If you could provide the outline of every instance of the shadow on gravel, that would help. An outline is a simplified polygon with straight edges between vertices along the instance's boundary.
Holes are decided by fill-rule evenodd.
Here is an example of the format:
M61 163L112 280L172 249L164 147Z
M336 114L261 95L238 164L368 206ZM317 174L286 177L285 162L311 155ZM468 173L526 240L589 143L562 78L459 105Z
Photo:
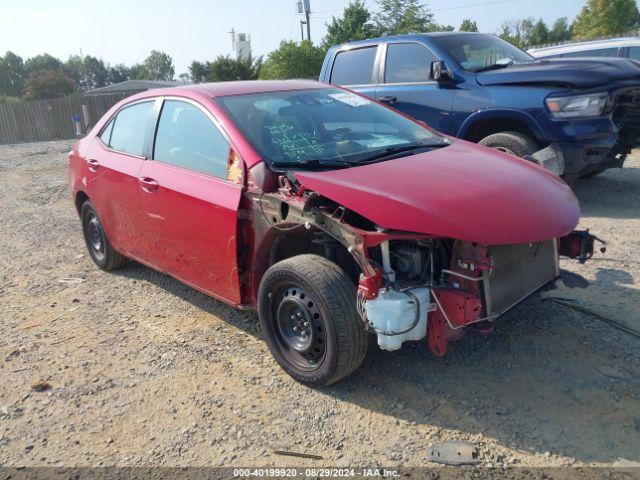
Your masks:
M564 306L531 299L496 322L496 331L487 337L473 335L451 345L447 357L439 358L432 355L424 342L410 343L398 352L385 352L372 347L362 368L338 384L322 389L321 393L400 420L493 437L504 446L533 453L563 455L590 462L613 462L619 457L640 461L640 362L638 358L639 342L589 317L579 314ZM117 272L126 277L150 282L203 310L256 337L262 336L254 313L237 311L168 277L141 266L134 265Z
M580 203L582 215L587 217L630 218L640 218L640 193L637 188L640 183L640 168L626 168L609 170L595 177L579 180L574 187L574 192Z

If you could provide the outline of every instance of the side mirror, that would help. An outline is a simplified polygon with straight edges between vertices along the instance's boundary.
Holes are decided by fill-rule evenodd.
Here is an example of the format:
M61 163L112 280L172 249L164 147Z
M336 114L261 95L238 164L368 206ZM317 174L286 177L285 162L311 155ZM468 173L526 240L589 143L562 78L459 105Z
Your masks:
M440 60L436 60L430 63L430 72L431 78L435 81L439 83L445 83L452 80L453 78L452 74L446 68L444 61Z

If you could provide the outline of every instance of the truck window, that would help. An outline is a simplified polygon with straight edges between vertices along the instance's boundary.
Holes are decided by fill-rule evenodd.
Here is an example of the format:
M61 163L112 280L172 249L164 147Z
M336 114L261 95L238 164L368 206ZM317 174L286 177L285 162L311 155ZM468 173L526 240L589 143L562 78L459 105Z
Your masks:
M631 46L630 48L629 46L628 58L632 59L633 60L640 61L640 46Z
M426 47L420 44L414 43L401 43L397 44L389 44L387 48L386 64L385 69L385 83L406 83L425 82L430 80L429 76L430 64L436 59L434 54Z
M334 60L330 83L338 85L361 85L374 83L372 78L373 74L373 69L377 50L377 46L363 48L339 52Z

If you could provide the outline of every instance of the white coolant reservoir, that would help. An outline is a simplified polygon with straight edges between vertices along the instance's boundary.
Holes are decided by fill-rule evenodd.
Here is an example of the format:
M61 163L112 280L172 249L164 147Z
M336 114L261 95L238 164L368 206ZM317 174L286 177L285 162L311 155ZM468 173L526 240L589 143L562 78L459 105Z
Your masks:
M411 340L420 340L426 336L428 311L433 311L433 307L430 301L430 291L426 286L409 290L412 296L405 292L396 290L392 288L381 290L377 298L365 302L365 309L367 318L377 332L378 344L383 350L398 350L404 341ZM410 328L416 319L416 298L419 304L419 320L415 327Z

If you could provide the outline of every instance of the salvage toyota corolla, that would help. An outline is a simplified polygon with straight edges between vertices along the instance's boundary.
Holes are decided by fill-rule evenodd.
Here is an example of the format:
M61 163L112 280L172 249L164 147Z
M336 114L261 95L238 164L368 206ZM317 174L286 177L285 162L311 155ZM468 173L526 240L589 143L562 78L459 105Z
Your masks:
M362 362L368 345L367 333L375 334L381 349L396 350L406 341L426 339L435 355L445 355L447 344L475 328L486 332L496 318L537 290L553 283L559 274L558 254L585 259L593 253L593 236L573 230L579 220L579 206L571 190L558 178L536 165L498 151L441 135L381 104L349 91L308 81L233 82L154 90L130 97L113 107L69 153L69 179L88 250L97 267L111 271L131 259L170 275L203 292L236 307L257 310L263 334L276 361L297 381L318 386L330 384L353 372Z

